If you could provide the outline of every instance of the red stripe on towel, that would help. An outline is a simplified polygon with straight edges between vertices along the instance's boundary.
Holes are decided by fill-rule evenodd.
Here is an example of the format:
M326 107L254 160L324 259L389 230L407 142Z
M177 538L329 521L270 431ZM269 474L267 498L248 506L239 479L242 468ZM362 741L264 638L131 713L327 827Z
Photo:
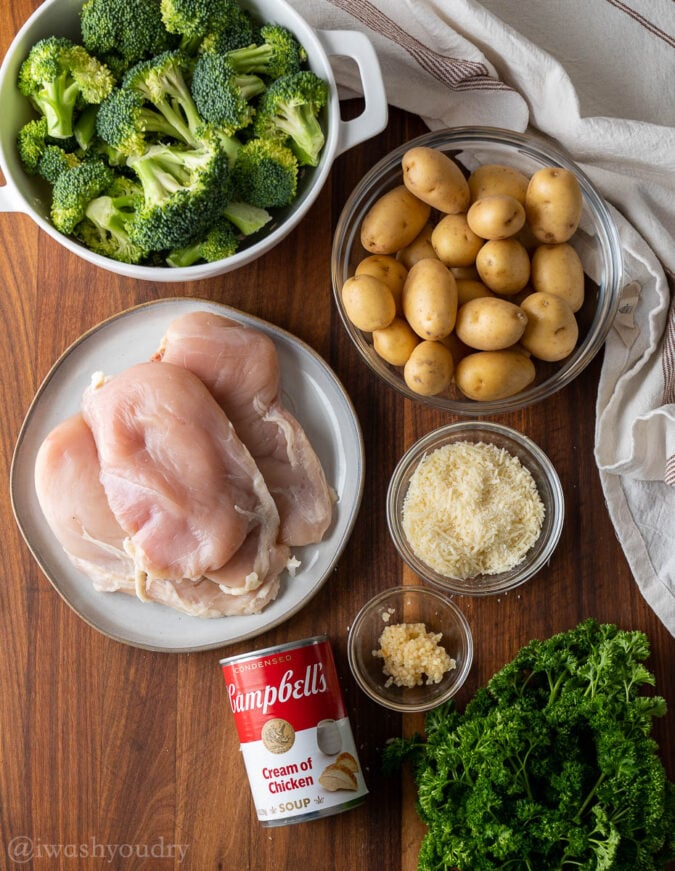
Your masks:
M675 487L675 455L671 455L671 456L667 458L666 463L664 480L665 484Z
M629 16L637 23L658 38L662 40L672 47L675 47L675 38L650 21L641 14L620 0L606 0L612 5Z
M666 275L671 293L671 302L663 342L663 352L662 359L664 383L664 389L663 404L670 404L675 403L675 275L667 271Z
M376 32L402 47L424 71L453 90L474 90L513 91L511 87L491 76L485 64L478 62L457 58L449 58L434 51L409 34L374 6L364 0L331 0L333 5L343 10Z

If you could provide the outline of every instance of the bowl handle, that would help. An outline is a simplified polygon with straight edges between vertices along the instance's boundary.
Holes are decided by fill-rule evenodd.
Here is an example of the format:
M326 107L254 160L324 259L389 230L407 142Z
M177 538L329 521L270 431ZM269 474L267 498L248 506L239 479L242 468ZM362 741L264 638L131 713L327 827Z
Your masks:
M21 199L16 189L8 183L0 186L0 213L9 212L26 212L26 208Z
M381 132L386 126L388 118L388 106L386 93L378 57L372 44L366 36L358 31L336 30L317 30L316 34L322 44L327 55L335 55L353 58L359 69L365 106L363 112L354 119L340 122L339 136L335 157L351 148Z

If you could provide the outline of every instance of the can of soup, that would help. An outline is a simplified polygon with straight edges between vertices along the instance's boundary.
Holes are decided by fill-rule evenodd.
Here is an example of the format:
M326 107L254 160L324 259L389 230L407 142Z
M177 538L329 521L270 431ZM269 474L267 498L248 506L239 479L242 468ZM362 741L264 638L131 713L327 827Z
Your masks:
M263 826L279 826L316 819L342 812L362 803L368 791L365 783L340 687L330 642L326 636L318 636L301 641L264 649L220 660L258 818Z

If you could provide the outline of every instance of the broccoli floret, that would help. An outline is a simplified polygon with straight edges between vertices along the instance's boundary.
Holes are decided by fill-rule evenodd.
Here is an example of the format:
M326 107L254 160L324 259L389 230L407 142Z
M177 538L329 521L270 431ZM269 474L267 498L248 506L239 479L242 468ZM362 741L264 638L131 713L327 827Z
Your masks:
M180 48L191 54L196 54L198 50L209 50L224 51L252 43L256 40L257 27L251 15L240 7L237 0L161 0L161 12L165 27L170 33L178 35L181 39Z
M147 250L133 242L129 236L128 228L143 200L143 192L140 185L122 176L117 176L104 194L91 200L85 211L85 218L75 227L75 235L89 248L95 252L122 262L136 264L144 260L148 254Z
M187 59L180 51L169 51L135 65L125 74L122 85L124 89L136 91L162 115L173 129L173 136L188 145L198 147L204 122L195 105L184 75L187 70Z
M52 144L48 144L45 149L38 163L38 174L52 185L54 185L61 174L66 171L76 167L81 163L80 157L71 152L66 152L57 145Z
M158 0L86 0L80 18L83 44L88 51L105 60L106 64L119 76L124 70L142 60L147 59L175 47L178 40L165 29Z
M221 12L228 4L217 0L161 0L160 9L163 22L167 31L181 37L194 38L201 38L209 31L212 21L217 19Z
M208 129L208 133L214 137L218 141L221 148L226 152L231 167L235 162L242 145L242 140L235 135L228 135L225 130L221 127L211 125Z
M231 201L225 207L222 214L245 236L251 236L260 230L272 220L272 216L266 209L254 206L249 203L238 201Z
M260 30L261 43L249 45L229 51L225 54L228 61L238 73L253 73L267 76L273 79L300 71L302 65L307 59L307 52L291 32L283 26L274 24L264 24Z
M101 138L96 137L88 153L93 157L98 157L104 160L112 167L119 168L126 167L126 163L128 155L124 153L105 142Z
M130 67L130 65L119 57L113 54L109 54L105 55L100 55L99 58L109 69L116 83L121 82L125 73Z
M202 39L199 50L203 52L213 52L223 54L229 51L251 45L257 44L260 38L259 33L260 29L258 24L250 13L235 2L230 2L223 5L222 15L211 22L209 30Z
M79 164L81 159L75 154L50 141L47 132L47 122L45 116L30 121L21 128L17 137L17 147L19 156L26 171L29 175L39 175L53 184L62 172Z
M19 131L17 138L17 148L20 159L26 172L30 175L38 175L38 165L47 144L47 119L42 116L26 123Z
M122 87L115 89L102 103L97 114L96 127L98 135L104 142L126 155L141 153L148 147L147 134L157 134L175 139L182 139L182 127L179 131L166 119L165 115L154 109L151 104L146 104L146 98L137 90Z
M143 247L154 251L184 247L199 238L222 213L220 199L227 183L230 161L215 137L205 139L200 148L190 148L160 144L150 146L144 153L128 158L127 164L136 174L143 188L145 202L128 229L132 240Z
M251 123L254 116L254 107L250 101L265 90L265 85L262 79L255 75L237 74L222 55L211 53L203 53L197 60L194 67L191 86L191 93L198 111L205 120L223 129L226 135L231 136Z
M88 104L98 104L109 94L114 85L114 79L109 69L82 47L63 37L48 37L37 42L32 48L19 70L18 87L21 93L30 99L34 106L47 120L48 134L54 138L67 139L73 135L73 126L76 112Z
M325 141L325 137L318 118L320 110L326 105L328 98L328 85L309 69L277 78L259 98L254 126L255 134L262 138L287 137L301 165L317 166Z
M54 184L51 211L52 222L57 229L66 234L71 234L79 222L84 218L86 209L92 199L102 194L111 184L114 178L113 170L99 159L86 160L59 174Z
M232 185L237 194L244 202L265 209L289 205L294 199L297 193L298 163L296 156L290 149L276 140L254 138L245 143L240 150L232 172Z
M199 240L191 245L172 251L166 259L167 264L172 267L186 267L201 261L212 262L229 257L236 253L239 242L232 224L226 220L221 220L208 231L204 238Z

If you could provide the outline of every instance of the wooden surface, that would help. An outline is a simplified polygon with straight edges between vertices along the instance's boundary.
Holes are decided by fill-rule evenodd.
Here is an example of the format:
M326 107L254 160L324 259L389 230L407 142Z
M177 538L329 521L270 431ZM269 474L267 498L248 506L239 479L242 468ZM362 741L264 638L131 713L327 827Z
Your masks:
M0 286L3 325L0 358L2 377L2 577L0 585L0 869L16 867L9 852L23 842L25 868L226 869L233 871L282 871L301 867L307 871L413 871L422 831L415 816L410 782L381 776L379 754L387 738L422 726L420 718L404 718L374 706L354 685L346 661L346 634L353 615L370 596L388 586L416 580L397 557L386 530L384 500L388 479L400 455L416 438L453 418L402 399L367 373L348 340L333 305L329 268L332 231L349 192L371 165L393 147L425 130L419 120L392 111L387 132L338 159L323 192L307 218L288 240L263 259L228 276L190 284L152 284L114 277L67 253L22 215L0 215ZM105 318L141 302L174 295L219 300L277 324L309 343L329 362L349 392L363 427L367 464L364 498L353 535L331 579L305 609L277 629L226 650L229 655L327 632L331 640L370 794L362 807L329 819L276 829L262 828L256 820L218 660L226 651L179 655L152 653L115 643L90 628L62 601L34 563L12 518L7 485L14 442L34 393L55 359L84 331ZM562 540L549 565L525 587L501 597L456 600L468 618L475 640L475 665L458 699L459 706L528 640L572 627L587 616L646 631L652 643L651 667L659 690L675 708L674 642L640 596L607 515L592 452L595 396L601 361L599 356L577 381L539 406L497 418L535 439L557 466L568 504ZM670 777L675 776L673 714L655 726Z

